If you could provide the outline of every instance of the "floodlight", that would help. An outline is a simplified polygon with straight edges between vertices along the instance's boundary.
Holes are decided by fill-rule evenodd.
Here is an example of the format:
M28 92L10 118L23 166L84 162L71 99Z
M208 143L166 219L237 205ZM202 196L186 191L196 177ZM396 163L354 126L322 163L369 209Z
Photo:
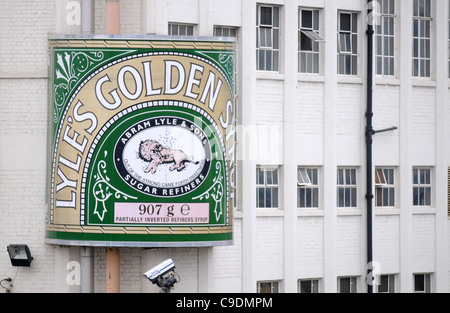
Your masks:
M7 247L7 250L9 254L12 266L16 266L29 267L33 259L29 248L27 245L19 244L12 244Z

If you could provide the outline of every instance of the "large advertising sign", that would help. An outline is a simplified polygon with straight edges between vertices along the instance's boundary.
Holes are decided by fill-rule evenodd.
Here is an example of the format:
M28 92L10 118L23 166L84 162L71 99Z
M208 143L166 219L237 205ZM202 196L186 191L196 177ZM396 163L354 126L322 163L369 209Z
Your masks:
M165 246L204 246L232 244L232 211L234 194L235 164L234 43L229 41L193 41L148 39L50 39L50 108L48 200L47 229L46 236L48 243L74 245L142 247Z

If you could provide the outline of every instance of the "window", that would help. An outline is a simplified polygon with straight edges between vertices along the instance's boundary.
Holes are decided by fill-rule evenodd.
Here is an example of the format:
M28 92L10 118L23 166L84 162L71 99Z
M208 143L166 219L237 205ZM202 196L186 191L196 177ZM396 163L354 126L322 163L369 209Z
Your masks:
M430 293L431 291L431 275L429 274L414 274L414 292L417 293Z
M257 285L257 292L260 293L277 293L279 292L278 287L279 282L277 281L273 281L269 282L258 282Z
M319 196L318 173L318 169L310 168L298 168L297 177L297 182L298 186L297 189L297 208L319 208Z
M349 75L357 75L358 49L358 40L357 31L358 27L357 22L357 13L345 12L339 12L338 19L338 74Z
M391 76L395 74L395 65L394 61L395 45L395 0L385 0L383 1L379 1L380 11L378 18L376 19L377 23L375 26L376 52L376 67L377 75L382 75Z
M299 293L318 293L319 291L319 280L315 279L311 280L299 280L298 283L298 287Z
M414 168L413 171L413 206L431 206L431 169L423 168Z
M395 207L395 186L394 184L395 180L394 173L394 169L382 168L377 168L375 171L375 202L377 207Z
M357 282L356 277L339 277L338 280L338 293L356 293L357 291Z
M190 24L185 24L169 23L169 34L167 35L178 36L193 36L194 34L194 25Z
M232 37L236 38L237 36L237 29L236 27L218 26L214 26L214 36L225 37Z
M258 5L257 10L257 69L261 71L278 71L279 55L279 6L274 6Z
M299 38L298 47L299 52L298 55L298 73L310 73L319 74L319 43L326 41L319 35L319 9L299 9L299 29L298 34Z
M431 0L414 0L413 9L413 77L431 77Z
M395 275L381 275L379 279L379 283L380 283L377 287L377 292L380 293L395 293Z
M341 208L352 207L357 207L357 190L356 173L356 169L346 168L342 169L338 169L337 186L337 206Z
M267 167L265 168L261 167L257 167L256 174L256 183L257 191L256 196L257 208L278 208L278 168L271 168Z

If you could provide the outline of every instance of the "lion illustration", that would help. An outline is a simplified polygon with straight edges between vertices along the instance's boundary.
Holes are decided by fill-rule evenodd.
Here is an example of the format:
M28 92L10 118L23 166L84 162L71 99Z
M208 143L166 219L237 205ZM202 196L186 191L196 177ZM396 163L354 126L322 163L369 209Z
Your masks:
M139 158L149 163L147 167L143 172L154 174L157 170L159 165L164 164L175 163L168 169L171 171L177 170L179 172L183 170L186 166L185 163L190 163L199 164L199 162L193 162L184 152L180 150L170 149L165 147L158 142L153 140L148 140L140 142L139 153Z

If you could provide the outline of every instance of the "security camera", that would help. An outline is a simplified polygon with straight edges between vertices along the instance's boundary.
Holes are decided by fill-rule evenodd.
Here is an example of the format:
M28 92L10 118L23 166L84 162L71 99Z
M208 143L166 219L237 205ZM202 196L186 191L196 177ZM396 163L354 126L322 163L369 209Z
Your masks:
M143 274L146 277L154 284L161 288L165 292L170 292L170 288L176 283L178 282L175 276L175 265L172 259L167 259L156 266L152 268Z

